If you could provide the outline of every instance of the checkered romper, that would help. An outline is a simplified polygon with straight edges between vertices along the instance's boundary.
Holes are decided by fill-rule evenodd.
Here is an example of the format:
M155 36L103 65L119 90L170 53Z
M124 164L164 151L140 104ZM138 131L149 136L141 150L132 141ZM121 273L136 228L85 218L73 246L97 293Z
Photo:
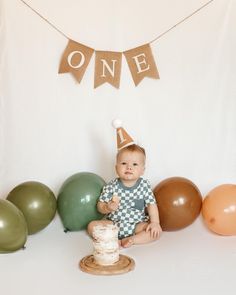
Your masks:
M101 194L98 200L102 202L107 202L111 201L112 197L115 195L119 196L120 198L119 208L115 211L111 213L107 214L106 218L116 223L119 227L119 233L118 235L119 239L133 235L135 230L136 224L144 221L148 221L148 217L145 213L145 208L150 204L155 204L156 202L149 181L142 178L139 178L135 185L132 187L127 187L123 185L119 178L116 178L105 185Z

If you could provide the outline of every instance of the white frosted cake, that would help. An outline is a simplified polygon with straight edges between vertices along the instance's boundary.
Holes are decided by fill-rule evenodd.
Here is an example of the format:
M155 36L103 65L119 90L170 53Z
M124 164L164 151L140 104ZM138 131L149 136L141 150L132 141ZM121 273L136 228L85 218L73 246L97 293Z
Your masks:
M118 228L117 226L112 224L107 224L109 225L98 225L94 227L93 232L93 236L94 254L93 252L95 262L100 265L111 265L118 261L119 259L119 253L118 232Z

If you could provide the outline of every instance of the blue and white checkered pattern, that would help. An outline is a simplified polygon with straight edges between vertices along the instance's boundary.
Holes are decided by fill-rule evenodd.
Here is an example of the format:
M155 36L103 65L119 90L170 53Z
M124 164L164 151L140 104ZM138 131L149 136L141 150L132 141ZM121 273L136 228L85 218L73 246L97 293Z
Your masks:
M111 220L119 226L119 237L120 239L134 234L134 231L137 223L148 220L148 217L145 213L145 208L150 204L155 204L156 202L150 184L146 179L140 178L133 187L125 187L120 180L121 179L116 178L110 182L104 187L101 195L99 201L103 202L107 202L111 201L112 197L115 195L119 196L120 198L119 208L115 211L107 215L107 219Z

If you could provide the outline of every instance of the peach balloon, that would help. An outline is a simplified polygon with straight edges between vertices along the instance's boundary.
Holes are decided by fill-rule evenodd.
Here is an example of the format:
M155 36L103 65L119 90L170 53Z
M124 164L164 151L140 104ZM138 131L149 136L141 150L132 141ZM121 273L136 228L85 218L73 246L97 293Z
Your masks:
M203 201L202 210L202 215L205 223L210 230L220 235L236 235L236 185L230 184L224 184L219 186L218 186L209 192L206 196Z

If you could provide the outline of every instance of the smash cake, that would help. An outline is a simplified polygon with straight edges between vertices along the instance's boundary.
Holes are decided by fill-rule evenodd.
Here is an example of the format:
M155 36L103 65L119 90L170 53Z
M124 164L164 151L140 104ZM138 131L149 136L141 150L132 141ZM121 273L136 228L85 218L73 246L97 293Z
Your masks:
M109 224L105 225L98 225L94 227L93 232L93 242L94 250L93 254L95 263L103 266L112 265L119 261L119 251L118 232L118 228L116 225L112 224Z

